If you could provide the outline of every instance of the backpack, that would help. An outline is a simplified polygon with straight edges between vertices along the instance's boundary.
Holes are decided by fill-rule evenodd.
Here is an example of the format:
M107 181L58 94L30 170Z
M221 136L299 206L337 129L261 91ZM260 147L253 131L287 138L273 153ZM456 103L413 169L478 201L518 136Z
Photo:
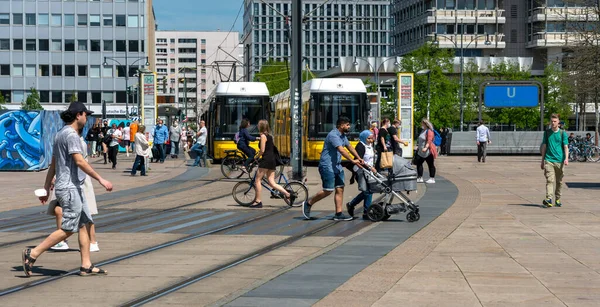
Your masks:
M442 139L441 136L437 130L433 129L434 135L433 144L436 146L441 146Z
M235 133L234 138L233 140L235 144L239 144L238 143L240 139L239 131Z

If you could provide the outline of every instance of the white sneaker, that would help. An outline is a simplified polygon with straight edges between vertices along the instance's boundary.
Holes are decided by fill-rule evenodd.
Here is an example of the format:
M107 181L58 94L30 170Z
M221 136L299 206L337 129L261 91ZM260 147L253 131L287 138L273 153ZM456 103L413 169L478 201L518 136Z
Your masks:
M68 250L69 248L69 247L66 241L62 241L51 247L52 250Z
M418 177L417 179L417 183L423 183L424 182L422 177Z
M100 250L97 242L95 243L90 243L90 252L99 252Z
M435 179L434 178L430 178L424 183L431 184L435 183Z

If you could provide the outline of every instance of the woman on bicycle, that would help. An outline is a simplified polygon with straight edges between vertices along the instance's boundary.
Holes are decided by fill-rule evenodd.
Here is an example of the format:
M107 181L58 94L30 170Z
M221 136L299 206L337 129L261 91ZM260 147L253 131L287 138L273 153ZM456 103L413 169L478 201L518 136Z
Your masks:
M243 152L247 156L247 160L244 162L244 166L243 171L247 170L248 166L253 160L256 154L256 150L249 146L249 142L258 139L255 137L250 135L247 129L249 127L250 123L248 119L242 119L241 123L239 127L239 131L238 133L239 139L237 142L237 149Z
M295 195L287 191L281 186L275 182L274 176L276 168L275 146L274 145L273 138L270 134L270 130L268 122L265 120L259 120L258 127L260 135L260 141L259 146L260 150L259 154L260 158L258 168L254 183L256 191L256 197L253 204L249 207L254 208L262 208L261 194L262 186L262 180L265 175L270 186L284 195L288 203L293 203L295 199Z

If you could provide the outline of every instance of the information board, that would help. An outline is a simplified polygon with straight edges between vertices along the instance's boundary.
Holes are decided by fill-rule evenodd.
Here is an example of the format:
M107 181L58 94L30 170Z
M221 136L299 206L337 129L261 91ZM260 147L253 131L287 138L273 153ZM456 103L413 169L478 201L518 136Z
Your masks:
M403 157L408 158L412 158L414 153L414 147L413 143L414 135L414 115L413 111L414 105L414 75L411 73L398 73L397 77L398 83L397 87L398 89L398 116L402 123L400 131L400 139L403 141L409 141L407 146L401 144L401 148L403 149Z

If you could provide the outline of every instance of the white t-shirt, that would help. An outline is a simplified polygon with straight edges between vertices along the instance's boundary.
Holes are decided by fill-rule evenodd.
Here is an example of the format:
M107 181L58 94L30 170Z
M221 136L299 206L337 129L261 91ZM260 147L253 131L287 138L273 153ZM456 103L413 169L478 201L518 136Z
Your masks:
M123 140L130 140L130 127L126 127L124 128L123 129Z
M118 137L122 136L122 134L121 130L117 129L113 130L112 131L112 135L115 137L112 140L109 145L111 147L119 145L118 138Z
M197 139L197 143L199 143L201 145L206 145L207 134L207 130L206 127L202 127L199 132L200 132L200 136Z

